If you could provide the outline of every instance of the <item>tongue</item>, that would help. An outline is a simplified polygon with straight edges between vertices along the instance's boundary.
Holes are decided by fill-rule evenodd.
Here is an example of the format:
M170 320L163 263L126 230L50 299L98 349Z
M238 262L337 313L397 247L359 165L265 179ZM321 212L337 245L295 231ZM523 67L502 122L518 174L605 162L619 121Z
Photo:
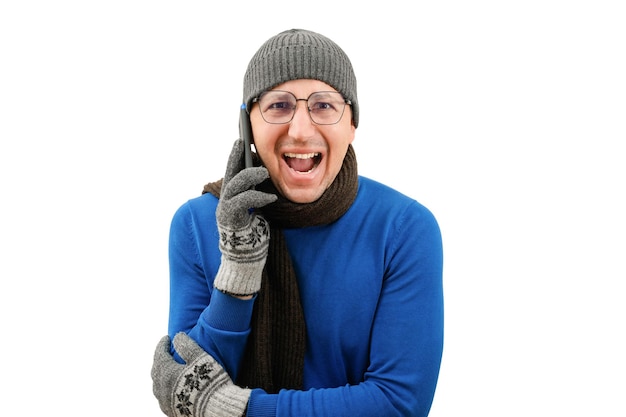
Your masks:
M311 158L304 159L294 158L286 158L287 163L290 167L296 171L303 172L307 172L311 170L314 166L314 160Z

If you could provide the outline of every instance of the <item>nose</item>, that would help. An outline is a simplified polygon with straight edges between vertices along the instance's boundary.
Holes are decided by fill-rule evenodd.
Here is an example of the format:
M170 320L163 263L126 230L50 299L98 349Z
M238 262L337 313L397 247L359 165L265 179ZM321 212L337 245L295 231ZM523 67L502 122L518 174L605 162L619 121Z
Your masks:
M307 101L303 99L299 99L296 103L295 113L290 123L289 130L289 135L296 139L305 139L311 137L314 132L314 124L310 117L310 115L307 106ZM297 105L302 102L301 106Z

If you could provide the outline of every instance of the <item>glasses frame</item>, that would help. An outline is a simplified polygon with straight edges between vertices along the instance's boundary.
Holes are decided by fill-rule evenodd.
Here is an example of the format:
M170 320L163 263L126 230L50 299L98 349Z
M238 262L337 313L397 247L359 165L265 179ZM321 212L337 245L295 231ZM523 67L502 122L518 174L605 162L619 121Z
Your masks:
M258 106L262 119L269 124L276 124L278 125L290 123L294 118L297 108L297 104L300 100L306 102L306 107L310 120L315 124L325 126L337 124L342 120L346 105L352 105L351 100L347 99L340 93L336 91L317 91L312 93L306 98L298 98L291 92L284 90L267 90L252 99L252 103L259 103L263 95L269 93L274 92L287 93L294 97L296 104L294 108L290 119L284 122L271 122L266 120L261 109L260 105ZM332 123L320 123L314 120L311 113L311 109L308 104L309 99L314 95L319 93L329 93L338 94L344 99L344 105L338 120Z

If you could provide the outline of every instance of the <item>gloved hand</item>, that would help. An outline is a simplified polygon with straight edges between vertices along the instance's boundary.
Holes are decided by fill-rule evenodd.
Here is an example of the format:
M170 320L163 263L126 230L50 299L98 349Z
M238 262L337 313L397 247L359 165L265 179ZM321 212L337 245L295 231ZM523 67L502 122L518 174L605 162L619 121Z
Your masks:
M155 351L151 374L153 382L153 392L159 403L161 410L169 417L191 416L196 417L244 417L251 390L237 387L228 375L218 363L184 332L180 332L174 338L174 348L187 364L180 364L174 360L169 350L170 344L170 336L164 336L159 342Z
M242 169L244 144L242 140L237 140L232 148L222 186L220 198L216 212L216 216L220 238L219 248L222 253L221 264L214 281L214 287L223 292L233 295L252 295L260 290L262 273L267 257L270 235L269 226L263 217L253 212L251 208L259 208L278 200L276 195L253 190L253 187L259 184L269 177L269 173L265 167L254 167Z

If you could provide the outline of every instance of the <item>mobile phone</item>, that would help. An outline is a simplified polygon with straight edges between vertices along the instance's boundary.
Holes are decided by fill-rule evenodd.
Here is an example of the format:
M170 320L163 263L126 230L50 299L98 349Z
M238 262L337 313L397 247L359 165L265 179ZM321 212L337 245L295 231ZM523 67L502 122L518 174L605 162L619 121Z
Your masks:
M253 166L251 146L253 142L251 124L249 115L246 109L246 105L245 103L241 105L240 112L239 128L240 132L240 136L244 143L244 157L245 167L248 168Z

